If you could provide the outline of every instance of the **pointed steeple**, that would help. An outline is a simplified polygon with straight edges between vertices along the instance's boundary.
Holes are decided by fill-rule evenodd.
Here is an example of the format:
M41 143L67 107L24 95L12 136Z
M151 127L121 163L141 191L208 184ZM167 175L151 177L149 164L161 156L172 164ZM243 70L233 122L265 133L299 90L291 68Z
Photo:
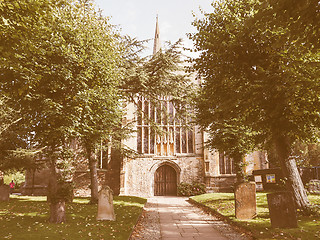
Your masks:
M155 36L154 40L153 55L155 55L160 49L160 38L159 33L160 35L158 21L158 16L157 14L156 23Z

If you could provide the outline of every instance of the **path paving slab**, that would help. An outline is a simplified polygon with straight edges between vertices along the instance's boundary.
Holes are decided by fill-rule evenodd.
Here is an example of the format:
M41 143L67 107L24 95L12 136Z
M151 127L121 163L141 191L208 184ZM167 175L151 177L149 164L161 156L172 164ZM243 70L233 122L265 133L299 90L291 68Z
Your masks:
M186 240L225 240L229 239L236 240L249 240L246 236L237 232L228 224L204 212L197 207L190 204L185 197L154 197L148 199L148 203L146 204L144 212L131 237L130 240L177 240L181 239Z

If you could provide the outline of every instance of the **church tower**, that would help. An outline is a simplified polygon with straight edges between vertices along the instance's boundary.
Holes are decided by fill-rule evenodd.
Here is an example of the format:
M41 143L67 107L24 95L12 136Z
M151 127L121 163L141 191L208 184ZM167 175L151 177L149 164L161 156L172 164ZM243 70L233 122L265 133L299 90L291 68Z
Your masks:
M158 16L157 14L156 21L155 36L154 40L153 55L155 55L160 49L160 36L159 36L160 34L158 22Z

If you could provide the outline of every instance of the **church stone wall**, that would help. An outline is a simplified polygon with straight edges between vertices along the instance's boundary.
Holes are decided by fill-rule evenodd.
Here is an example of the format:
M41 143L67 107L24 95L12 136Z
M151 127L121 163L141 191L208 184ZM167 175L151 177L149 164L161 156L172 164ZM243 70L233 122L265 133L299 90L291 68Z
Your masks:
M124 183L120 185L124 186L122 187L120 191L122 195L145 196L147 195L145 194L141 194L144 193L149 192L150 185L148 179L149 178L148 169L151 167L152 159L145 159L138 158L134 159L126 159L123 165L123 171L125 172L124 177Z
M256 151L252 153L247 155L246 158L247 167L246 168L246 173L249 175L251 175L253 170L266 169L270 166L268 166L267 156L266 152L262 151Z
M179 161L179 165L181 168L180 182L192 183L193 182L203 182L204 180L204 173L203 158L201 157L180 157L178 163Z
M149 197L154 196L154 175L156 171L160 166L164 165L168 165L174 168L177 174L177 184L184 182L190 183L195 182L203 182L204 180L203 158L195 156L183 156L175 158L155 158L147 158L125 159L123 167L124 176L121 191L121 195L130 195L144 197Z
M219 151L209 151L209 149L204 149L205 179L205 183L209 192L229 192L233 191L233 187L236 181L236 174L220 174L219 169ZM246 155L244 160L246 163L245 171L247 175L251 175L253 170L260 169L264 169L268 168L267 157L265 152L261 151L256 151Z

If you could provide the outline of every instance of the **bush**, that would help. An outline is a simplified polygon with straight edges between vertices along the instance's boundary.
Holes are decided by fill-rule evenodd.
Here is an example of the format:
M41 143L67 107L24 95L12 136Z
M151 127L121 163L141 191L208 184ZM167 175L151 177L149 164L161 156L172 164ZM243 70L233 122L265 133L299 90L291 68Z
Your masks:
M65 182L61 184L58 189L58 193L59 197L65 199L65 200L67 203L71 203L73 200L74 196L73 192L74 188L74 184L71 182Z
M47 201L52 203L60 201L62 199L66 201L67 203L71 203L73 200L74 196L73 192L74 188L74 184L71 182L59 182L57 190L55 194L50 194L48 193L47 197Z
M202 194L206 193L206 189L205 184L201 183L194 182L191 184L181 182L178 186L178 195L181 196L193 196Z

